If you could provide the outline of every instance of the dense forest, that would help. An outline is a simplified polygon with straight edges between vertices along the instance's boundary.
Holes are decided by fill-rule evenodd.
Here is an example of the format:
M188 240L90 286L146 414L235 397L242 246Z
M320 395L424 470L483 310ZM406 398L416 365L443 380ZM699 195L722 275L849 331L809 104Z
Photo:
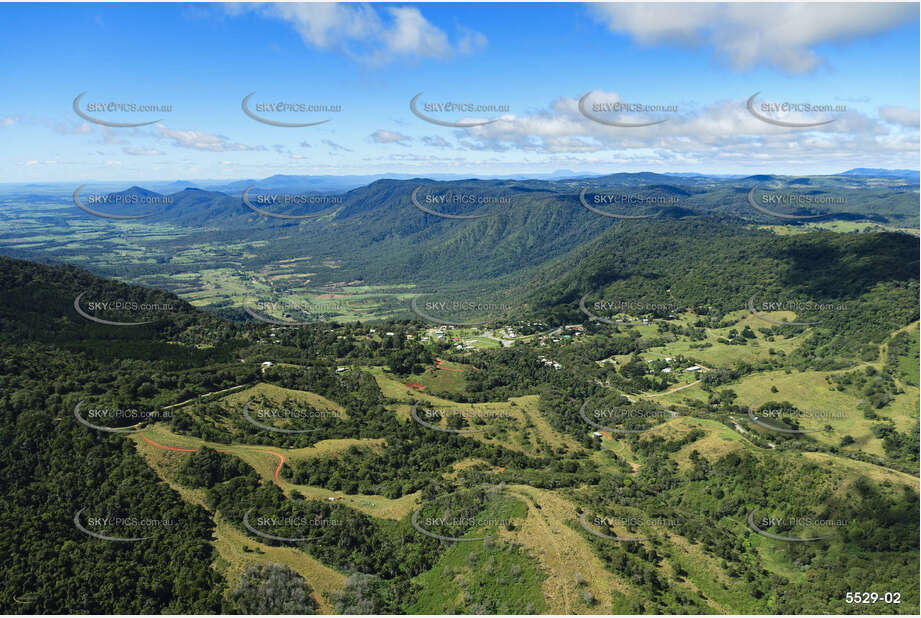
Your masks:
M754 453L706 454L702 428L667 438L650 431L680 416L712 420L731 428L730 418L744 419L748 411L733 390L740 379L765 371L829 370L828 389L862 396L861 411L884 446L885 457L857 450L848 457L885 470L918 473L918 432L900 430L890 417L892 403L917 376L906 370L917 346L901 328L917 320L917 240L901 234L840 235L815 233L784 237L715 222L659 222L655 236L642 223L616 224L596 240L546 266L518 308L520 322L581 326L542 350L526 345L459 352L450 342L419 341L428 325L416 319L376 324L330 322L281 330L264 323L226 320L197 310L172 294L101 279L71 266L46 266L0 257L0 281L7 300L0 309L0 435L8 446L2 453L0 507L11 528L3 543L3 610L12 613L311 613L318 610L313 584L284 564L251 564L230 580L212 566L220 561L213 542L218 520L267 547L287 544L252 532L247 517L335 523L305 531L297 526L271 527L272 536L308 538L295 547L346 576L343 586L323 599L339 611L404 613L429 597L421 582L453 556L451 545L415 529L411 514L392 519L373 517L345 501L311 499L280 484L323 489L337 495L404 499L418 494L423 520L445 511L465 522L493 515L506 533L516 531L537 501L512 492L504 499L475 487L552 489L576 507L572 519L636 516L675 523L663 528L641 523L628 532L649 535L646 543L608 543L590 531L580 532L606 568L624 578L634 595L611 591L611 608L628 613L709 612L708 600L682 583L694 569L675 539L699 547L733 583L723 585L735 611L789 613L852 612L843 592L863 589L868 578L902 594L901 613L918 607L918 490L794 458L808 452L836 456L841 450L809 436L749 434ZM694 356L646 362L642 357L679 337L703 343L708 329L729 328L754 292L768 298L809 298L851 309L821 313L818 327L781 324L733 328L723 341L739 347L803 337L796 349L755 361L711 368L700 380L710 399L667 404L633 401L639 394L664 392L678 383L662 368L692 366ZM385 394L378 377L407 384L439 359L476 368L464 374L463 389L427 392L459 404L503 403L517 397L538 396L537 414L568 443L515 443L516 426L487 426L481 440L431 429L392 411L425 400ZM248 462L218 446L185 449L169 485L150 468L128 436L79 423L80 411L111 408L170 413L98 420L104 428L127 431L155 427L213 444L303 449L338 440L376 440L318 457L281 461L277 483L266 481ZM746 517L755 510L846 522L817 543L793 543L783 554L799 571L782 574L762 561ZM659 325L643 337L630 325L600 323L578 309L584 294L652 303L677 299L697 320L685 326L650 312ZM258 385L316 394L343 411L320 416L320 403L260 396L248 401L254 411L274 405L296 413L283 431L253 423L223 400L220 393ZM486 553L520 582L540 580L537 558L511 541L501 541ZM631 415L611 421L624 433L615 438L640 464L608 450L580 413L630 408ZM529 609L469 589L456 609L519 612ZM79 296L101 302L115 299L171 311L99 311L99 305L79 304ZM474 527L441 526L430 531L454 537L476 532ZM130 328L100 324L82 314L123 322L145 321ZM779 395L758 409L795 407ZM179 489L202 493L201 503L185 500ZM766 528L774 533L800 533L783 524ZM880 356L882 371L860 364ZM541 360L546 354L560 361L556 369ZM479 572L472 557L467 578ZM583 603L598 601L586 588Z

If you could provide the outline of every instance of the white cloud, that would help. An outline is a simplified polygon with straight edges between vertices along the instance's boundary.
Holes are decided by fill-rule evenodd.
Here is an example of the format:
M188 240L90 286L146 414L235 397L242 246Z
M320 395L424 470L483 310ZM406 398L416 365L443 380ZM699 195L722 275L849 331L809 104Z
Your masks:
M386 56L392 55L407 57L427 57L444 58L449 56L452 50L446 34L426 20L417 8L407 7L387 8L393 20L391 27L384 30L381 35L385 48L376 52L382 56L380 59L386 61Z
M522 116L504 115L497 122L456 132L461 146L470 151L505 153L534 153L543 156L580 156L589 164L593 156L612 162L632 161L635 165L660 169L663 164L693 165L692 161L731 161L746 165L760 159L782 166L797 162L834 164L854 160L850 167L909 166L903 161L910 153L916 161L919 138L917 127L918 112L895 107L879 116L906 121L894 124L854 111L829 115L836 120L831 124L807 130L790 129L765 123L748 112L745 99L727 100L701 106L678 105L678 111L634 117L630 120L668 120L664 123L648 127L630 128L609 127L586 118L578 110L578 97L555 99L545 108ZM591 98L606 102L630 99L614 93L595 92ZM783 119L797 121L811 121L817 119L808 114L794 114ZM665 101L641 101L650 104L675 104ZM906 122L912 118L916 121L913 128ZM887 162L876 165L866 161Z
M430 58L445 59L456 53L469 54L485 46L487 42L485 35L460 26L456 42L452 43L446 32L429 22L416 7L387 7L382 15L372 5L329 3L275 3L277 4L236 6L224 8L230 15L237 15L246 10L253 10L267 16L289 22L308 45L325 50L334 49L342 51L358 61L376 65L386 64L396 59L415 60Z
M13 115L10 115L0 118L0 126L11 126L19 122L20 120L19 116Z
M456 47L459 53L464 54L471 54L488 45L488 39L484 34L465 28L460 28L461 34Z
M907 127L919 127L919 111L899 106L884 106L879 109L879 116L885 121Z
M821 44L865 37L917 19L917 4L854 3L849 4L815 3L780 3L682 4L656 3L647 4L605 3L590 5L589 11L614 33L630 35L640 44L651 45L667 43L687 45L707 45L738 70L746 70L764 64L780 68L790 73L802 73L814 70L825 62L814 49Z
M452 145L446 140L440 136L422 136L421 141L427 146L438 148L448 148Z
M395 144L406 145L413 139L409 136L382 129L378 129L370 137L374 143L383 144Z
M171 140L174 146L185 148L215 152L239 151L258 150L246 145L232 142L225 136L209 134L199 130L173 130L158 122L154 127L159 137Z

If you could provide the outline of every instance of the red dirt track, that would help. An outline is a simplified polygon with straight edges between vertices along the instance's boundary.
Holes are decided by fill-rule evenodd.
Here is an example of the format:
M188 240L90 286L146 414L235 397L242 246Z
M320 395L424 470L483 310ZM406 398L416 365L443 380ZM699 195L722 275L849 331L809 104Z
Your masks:
M267 452L279 458L279 462L274 472L273 476L274 482L280 486L285 484L280 478L280 472L286 460L283 454L261 449L260 452ZM162 445L150 439L141 433L140 437L153 446L160 449L177 452L195 452L197 449L177 447ZM231 451L227 449L216 449L217 452L230 453Z

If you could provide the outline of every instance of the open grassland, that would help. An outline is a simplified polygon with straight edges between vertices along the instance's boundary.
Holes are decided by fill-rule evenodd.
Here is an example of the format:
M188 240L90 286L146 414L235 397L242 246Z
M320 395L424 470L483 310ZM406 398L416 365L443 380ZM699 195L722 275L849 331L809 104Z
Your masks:
M787 401L809 415L797 419L803 430L823 429L827 423L833 430L809 434L810 438L831 446L839 446L842 436L849 435L856 440L844 450L860 450L881 456L885 455L881 441L872 434L872 426L875 421L867 420L857 407L861 400L854 395L838 391L826 381L826 376L837 372L797 372L773 371L746 376L736 383L725 386L737 392L739 404L757 406L769 401ZM892 418L900 430L907 431L918 416L917 389L910 388L877 413Z
M457 394L463 393L466 386L465 372L474 370L468 367L464 369L462 365L446 362L441 369L433 367L426 368L421 374L411 374L406 381L423 385L426 391Z
M503 532L502 536L522 545L536 556L547 575L543 583L543 595L550 614L611 614L623 609L612 606L612 600L615 592L625 596L630 594L631 586L618 575L607 570L582 533L578 520L578 512L575 505L554 492L520 485L508 486L512 494L524 498L528 507L527 517L519 529L513 532ZM581 596L586 589L598 600L594 605L587 604ZM580 585L576 575L581 575L584 583Z
M204 446L228 452L239 457L254 468L265 481L272 481L281 455L286 462L301 459L332 457L354 446L373 449L382 445L384 441L376 438L356 439L333 439L321 441L312 446L294 449L277 447L242 444L224 444L202 440L198 438L174 433L165 424L160 423L149 426L142 433L131 436L136 442L143 440L143 436L163 446L191 449L197 449ZM290 484L282 480L283 487Z
M345 579L344 575L326 566L298 548L282 546L271 546L249 537L216 513L210 513L215 523L214 537L210 541L217 551L217 556L213 565L226 579L231 590L240 578L248 565L280 563L288 566L300 574L313 589L313 598L318 602L321 613L332 613L332 608L325 594L342 589ZM206 508L205 489L191 489L180 484L175 480L184 454L160 449L142 440L135 440L137 451L157 474L162 479L186 501Z
M218 550L220 557L216 563L230 583L231 589L249 564L285 564L303 577L313 590L312 596L319 606L319 613L333 613L333 609L325 595L343 589L346 576L320 562L301 549L294 547L267 545L251 538L222 518L219 514L215 514L214 519L216 524L214 545Z
M536 455L546 454L549 447L555 449L564 447L577 450L578 446L573 438L555 431L538 411L539 396L533 395L511 398L504 402L464 404L438 397L405 385L380 367L364 368L374 376L384 396L402 401L413 399L419 402L416 414L426 422L448 429L447 418L437 422L426 417L425 408L432 408L444 413L455 410L466 415L469 425L461 429L468 430L484 428L482 432L463 434L468 438L491 444L498 444L510 449ZM399 418L411 420L411 404L401 403L390 407ZM472 420L479 416L485 421L485 425L478 425Z
M734 325L718 329L707 329L707 338L702 341L695 341L683 336L660 347L652 348L641 356L646 360L654 360L682 356L693 359L709 367L728 367L740 361L751 362L768 358L772 349L777 353L790 354L808 335L808 329L790 338L775 336L773 341L768 341L763 333L759 332L758 328L769 328L773 325L752 314L747 309L727 314L726 321L735 321ZM730 331L734 329L740 333L748 325L756 334L756 339L749 339L747 345L737 345L718 342L720 338L728 340ZM768 318L778 321L795 321L795 313L787 311L763 312ZM649 330L648 336L655 336L655 331L648 326L638 327ZM614 357L621 363L629 359L628 355ZM699 347L703 344L711 344L706 347Z
M919 229L894 226L864 221L825 221L805 223L798 225L765 225L756 227L769 230L778 235L791 235L824 230L840 233L860 233L885 231L900 232L919 235Z
M311 392L285 388L266 383L259 383L250 388L228 395L220 400L221 405L229 410L239 410L250 400L259 397L263 397L275 403L280 404L286 400L291 400L301 404L305 404L320 410L334 411L341 415L346 417L346 411L342 406L320 395Z
M460 537L472 539L489 535L489 540L469 540L453 542L432 568L416 577L415 581L420 587L419 597L410 611L414 613L456 613L465 610L472 613L478 610L488 613L535 613L546 610L541 591L541 583L545 576L533 555L517 544L496 536L502 528L498 526L483 526L469 529ZM512 526L519 527L528 510L518 496L501 494L477 514L476 518L483 521L491 520L511 522ZM435 518L443 515L437 507L431 512Z
M643 434L650 436L658 435L668 440L680 440L684 435L693 430L701 430L706 432L705 436L689 444L683 446L675 453L674 458L678 465L680 470L685 471L691 468L690 455L695 450L708 459L714 461L731 452L738 452L752 445L740 433L715 420L680 416L666 422Z

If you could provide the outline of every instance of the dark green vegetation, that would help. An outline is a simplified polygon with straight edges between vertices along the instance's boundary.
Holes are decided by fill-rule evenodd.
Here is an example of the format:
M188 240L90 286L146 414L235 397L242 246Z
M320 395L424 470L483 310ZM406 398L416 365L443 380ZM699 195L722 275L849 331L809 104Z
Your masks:
M311 589L301 576L283 564L273 564L261 566L252 565L248 567L237 587L232 591L230 597L240 614L314 614L316 609L316 602L310 597Z
M3 610L11 613L226 612L311 613L322 603L347 613L581 613L916 613L918 609L918 413L906 401L918 388L918 241L902 233L837 234L821 230L783 236L748 224L765 222L744 208L744 182L637 175L601 179L600 186L684 199L656 221L607 221L578 205L579 182L508 182L432 183L432 191L508 192L514 199L506 213L458 225L405 206L414 182L381 181L350 193L338 213L311 223L256 225L245 209L191 242L239 242L234 226L250 228L241 245L257 267L303 254L303 233L316 240L305 274L325 260L351 259L316 276L317 291L334 282L442 282L456 286L474 276L479 290L504 288L502 326L533 337L509 347L461 349L420 320L282 327L253 321L237 309L224 308L225 317L201 312L171 293L101 279L70 266L49 267L0 257L0 436L3 440L0 509L11 530L2 543ZM95 420L111 427L151 428L213 443L186 453L166 453L175 466L151 469L129 437L91 429L73 418L78 402L89 408L165 410L168 416ZM344 585L330 594L293 565L246 566L241 577L226 578L215 537L222 527L266 548L290 548L341 574ZM461 407L489 403L514 412L535 438L525 443L514 422L471 435L432 430L407 417L412 403L434 403ZM751 423L747 408L801 410L853 400L845 432L787 435ZM297 415L264 423L305 433L277 432L248 422L224 390L261 384L322 396L344 412L324 417L316 400L253 398L251 409L279 407ZM208 192L184 192L181 225L218 220L239 205ZM163 277L174 290L190 283L170 260L124 261L128 278ZM578 309L583 295L590 300L664 306L615 313L633 324L603 324ZM278 482L230 447L286 452ZM865 215L909 222L905 203L881 193ZM846 592L901 592L901 605L847 605ZM451 390L411 390L413 376L454 370ZM89 303L117 300L171 307L166 311L91 310ZM813 189L828 192L849 182L872 198L874 189L859 179L810 179ZM89 523L103 516L150 518L168 523L144 527ZM104 535L154 538L116 543L85 535L72 521L82 508L81 524ZM426 529L445 536L490 538L452 543L421 534L410 521L417 509ZM146 324L114 327L87 320L74 310L74 299L83 292L82 310L102 319ZM584 411L630 411L601 420L606 436L578 415ZM785 542L759 535L747 523L753 509L764 532L819 541ZM580 513L602 534L648 538L624 544L583 530ZM785 313L764 306L783 301L829 305ZM804 394L791 387L794 377L820 384ZM757 308L780 324L753 317L746 307L754 296ZM177 240L149 240L165 256ZM245 527L244 516L260 532L301 541L272 540ZM841 522L831 526L802 525L803 518ZM805 421L783 419L776 427L806 427ZM446 428L479 427L454 419Z
M84 213L72 204L69 188L66 196L36 197L33 204L10 198L9 227L0 226L6 255L41 260L55 259L87 267L96 273L187 295L195 303L232 316L242 317L243 293L266 301L293 300L296 295L360 294L347 302L361 315L373 315L377 306L386 316L409 316L405 294L454 291L482 303L511 288L536 267L567 254L609 229L616 235L635 238L631 223L595 214L582 206L578 195L586 188L586 201L603 211L618 214L658 214L654 222L707 220L736 226L765 225L797 230L814 220L785 220L758 212L748 204L748 191L757 185L759 193L805 196L813 200L808 208L771 207L782 214L825 215L819 222L869 222L884 230L918 227L917 183L908 179L849 176L784 177L764 175L738 179L672 176L644 173L565 180L473 180L450 182L426 180L380 180L319 203L285 210L283 214L327 213L320 217L294 221L261 216L243 205L240 195L187 188L169 196L172 201L155 216L132 223L113 222ZM412 191L421 186L418 200L424 204L425 196L462 195L471 200L507 199L503 202L434 208L438 213L488 215L472 221L449 220L419 211L411 202ZM594 204L595 195L615 197L613 207ZM18 226L14 221L26 215L33 223ZM76 238L84 240L79 247L61 245ZM706 276L706 263L695 263L699 274ZM624 199L634 200L630 206L617 205ZM134 186L126 194L146 191ZM44 238L33 243L28 235Z

